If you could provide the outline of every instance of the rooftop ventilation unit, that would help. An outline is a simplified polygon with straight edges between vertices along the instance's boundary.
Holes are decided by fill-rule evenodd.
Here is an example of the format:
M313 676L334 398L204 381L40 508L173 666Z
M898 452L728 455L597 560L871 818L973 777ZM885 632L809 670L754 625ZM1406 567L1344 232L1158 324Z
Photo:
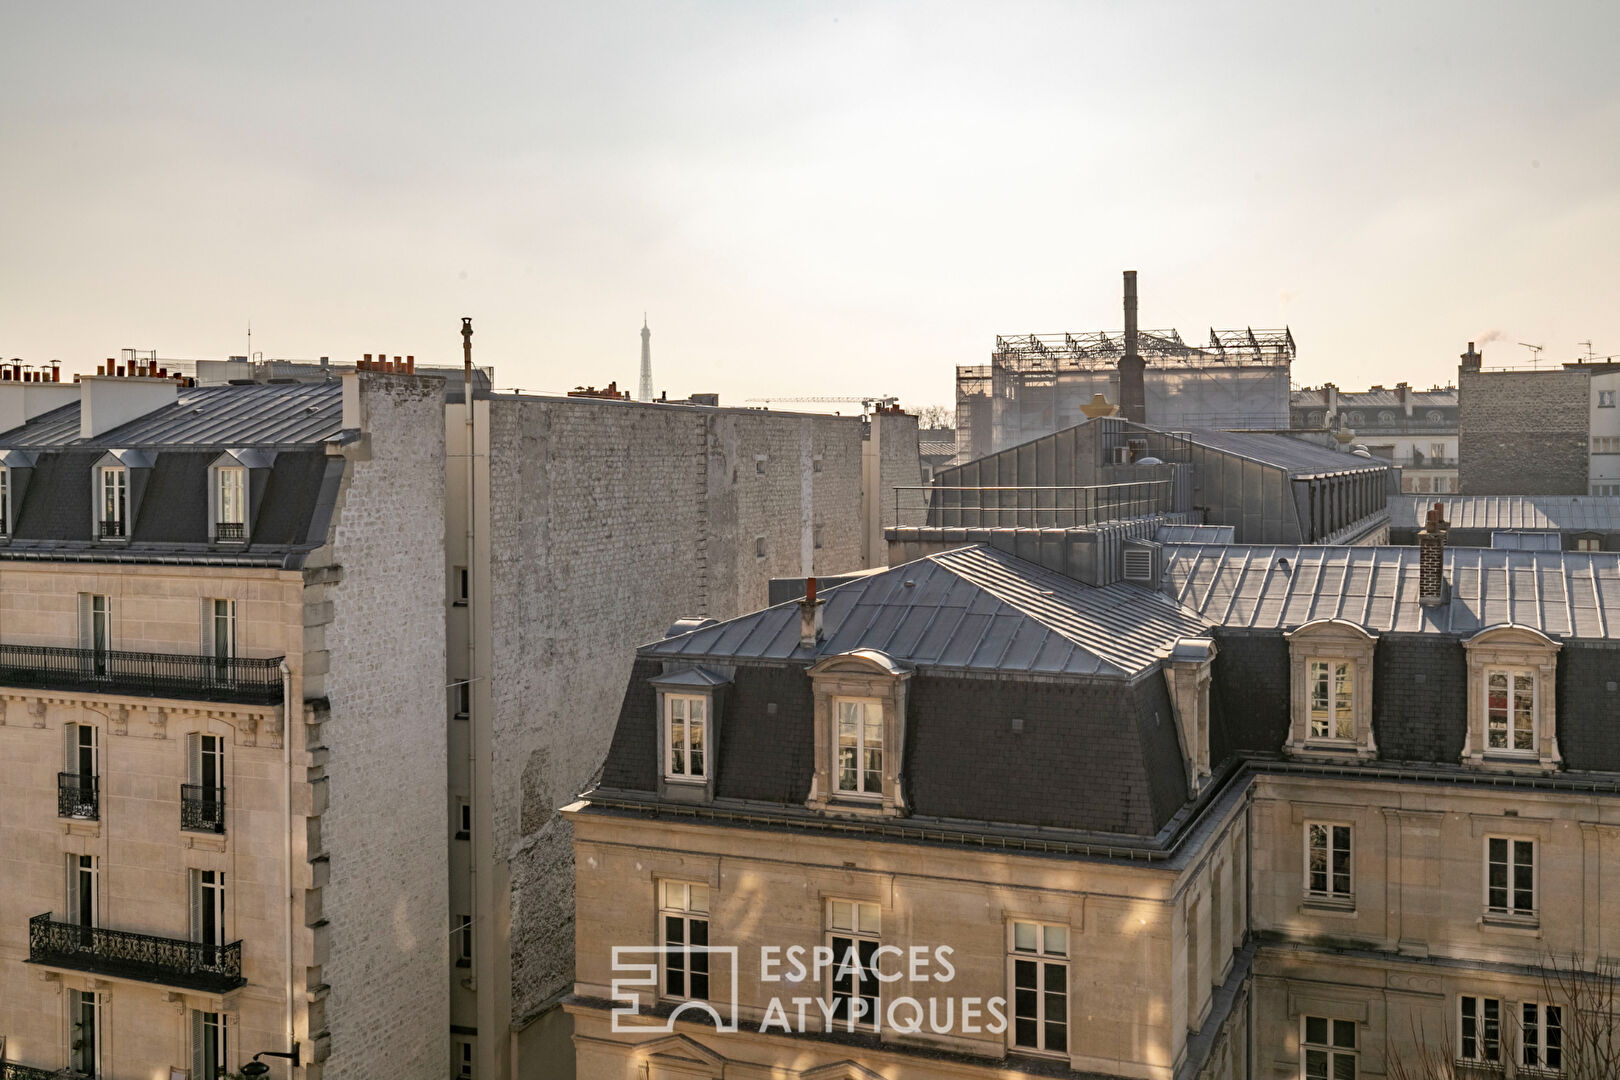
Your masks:
M1144 540L1127 540L1123 547L1122 556L1122 578L1126 581L1156 587L1160 578L1162 563L1162 548L1158 543Z

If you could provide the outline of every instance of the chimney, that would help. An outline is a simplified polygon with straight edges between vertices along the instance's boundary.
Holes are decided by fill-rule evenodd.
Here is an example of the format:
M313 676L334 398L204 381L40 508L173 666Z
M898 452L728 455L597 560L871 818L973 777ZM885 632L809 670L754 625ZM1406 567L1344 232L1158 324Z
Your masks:
M1398 398L1407 417L1411 417L1413 409L1410 393L1410 385L1406 382L1399 382L1396 387Z
M822 609L825 602L817 599L817 583L815 577L808 577L806 583L805 598L800 601L801 615L801 632L800 645L805 648L815 649L819 642L822 630Z
M1436 606L1445 602L1444 554L1446 534L1450 524L1442 519L1443 505L1437 501L1428 512L1425 526L1418 534L1420 553L1420 602L1422 606Z
M1138 307L1135 271L1124 271L1124 304L1125 326L1124 354L1118 364L1120 417L1138 423L1145 423L1145 391L1144 380L1145 362L1138 354Z
M121 376L86 376L80 383L80 438L93 438L151 412L174 403L177 397L178 383L171 380L125 375Z
M1467 353L1461 354L1461 366L1463 370L1480 371L1482 364L1482 353L1476 352L1474 342L1469 341Z

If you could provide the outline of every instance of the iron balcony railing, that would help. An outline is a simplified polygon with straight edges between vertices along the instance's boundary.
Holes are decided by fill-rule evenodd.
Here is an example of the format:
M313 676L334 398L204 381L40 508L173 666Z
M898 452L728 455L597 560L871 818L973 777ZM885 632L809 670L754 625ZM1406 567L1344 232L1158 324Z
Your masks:
M124 978L209 993L225 993L242 986L241 941L219 945L57 922L47 913L29 919L29 963Z
M60 818L99 820L99 780L98 776L64 772L58 774L58 810Z
M241 522L216 522L216 538L221 541L241 541L245 539L245 524Z
M225 789L184 783L181 787L181 828L185 831L215 833L224 833Z
M121 520L101 520L100 525L100 537L105 539L125 537L125 523Z
M0 1080L89 1080L88 1074L80 1073L68 1068L52 1070L27 1066L14 1062L0 1062Z
M258 659L8 644L0 644L0 686L81 691L268 705L280 703L282 690L279 657Z

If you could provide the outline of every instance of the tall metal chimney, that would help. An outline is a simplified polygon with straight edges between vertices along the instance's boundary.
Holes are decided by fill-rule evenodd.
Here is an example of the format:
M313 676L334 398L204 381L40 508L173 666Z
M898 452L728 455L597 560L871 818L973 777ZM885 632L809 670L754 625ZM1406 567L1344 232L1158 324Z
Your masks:
M653 401L653 392L651 358L650 351L650 332L644 312L644 325L641 331L641 357L640 378L638 390L638 400L645 402Z
M1127 269L1124 273L1124 302L1125 332L1124 353L1118 364L1119 379L1120 417L1130 421L1145 423L1145 387L1144 382L1145 362L1138 353L1139 342L1138 327L1138 303L1135 271Z

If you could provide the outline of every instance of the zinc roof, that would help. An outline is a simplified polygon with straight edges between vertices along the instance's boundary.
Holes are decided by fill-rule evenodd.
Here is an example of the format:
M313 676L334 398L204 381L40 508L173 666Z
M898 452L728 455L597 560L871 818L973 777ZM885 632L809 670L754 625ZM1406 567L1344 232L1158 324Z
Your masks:
M1388 470L1389 463L1331 450L1287 435L1195 429L1188 432L1191 441L1235 456L1285 470L1294 475L1315 475Z
M1154 590L1125 582L1094 588L989 547L975 546L933 555L826 591L822 639L813 651L800 646L800 608L794 601L641 647L642 656L718 660L807 660L869 647L918 668L1061 675L1132 676L1150 668L1178 638L1206 633L1205 622Z
M1172 545L1164 547L1164 590L1183 607L1227 628L1277 629L1295 627L1317 619L1338 618L1378 632L1438 632L1464 635L1509 621L1558 638L1620 639L1620 553L1545 552L1458 548L1446 551L1447 602L1427 608L1420 604L1418 547L1292 547Z
M1392 528L1422 528L1429 509L1437 502L1443 506L1442 516L1455 529L1544 529L1570 532L1620 530L1620 496L1477 496L1435 495L1390 497L1388 506Z
M147 447L182 448L313 445L334 437L341 429L342 405L341 383L335 381L319 383L228 385L180 389L176 401L91 439L81 439L78 402L55 409L0 435L0 448Z

